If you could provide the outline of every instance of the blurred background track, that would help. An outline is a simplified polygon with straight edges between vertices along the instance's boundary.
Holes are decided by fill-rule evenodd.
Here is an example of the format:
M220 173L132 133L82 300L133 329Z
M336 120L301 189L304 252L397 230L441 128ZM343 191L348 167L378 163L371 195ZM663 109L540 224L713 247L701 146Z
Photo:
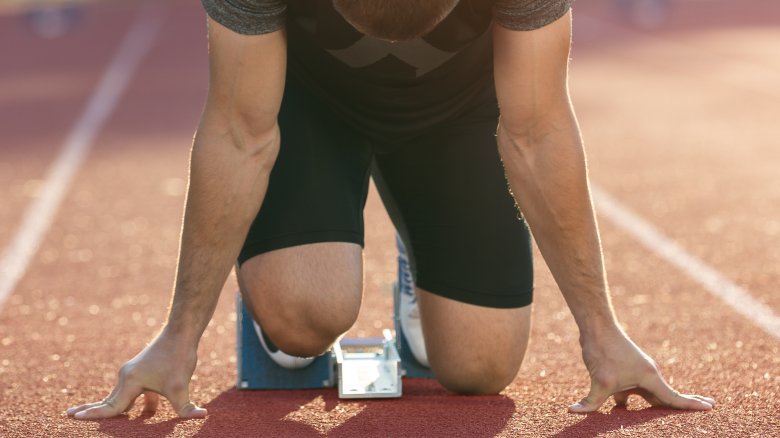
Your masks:
M0 6L0 249L4 254L24 222L24 213L41 195L47 173L129 31L153 14L163 17L163 25L106 122L98 131L28 267L9 295L0 300L0 436L433 436L777 436L780 425L780 339L736 312L605 216L600 221L616 309L629 334L653 356L677 389L713 396L721 403L712 413L690 413L650 408L636 398L625 411L607 404L598 415L567 415L566 406L586 394L588 379L579 355L576 326L539 257L534 329L527 359L515 382L501 396L468 398L449 395L434 382L407 380L402 401L338 401L335 390L315 391L238 392L233 387L235 379L234 278L229 279L214 318L202 341L192 398L210 409L206 420L178 421L166 403L154 418L142 416L138 407L127 416L94 423L77 422L62 414L67 406L104 397L112 388L117 368L142 348L163 322L170 294L191 139L201 109L207 81L205 19L197 1L92 2L74 15L74 25L56 39L34 30L24 9ZM780 152L777 132L780 98L780 3L772 0L679 0L671 2L667 20L652 27L629 22L611 0L588 0L576 4L571 88L588 150L593 183L695 257L735 283L773 315L780 314ZM364 308L350 336L375 336L391 325L391 287L395 266L392 228L373 191L366 209L366 286Z

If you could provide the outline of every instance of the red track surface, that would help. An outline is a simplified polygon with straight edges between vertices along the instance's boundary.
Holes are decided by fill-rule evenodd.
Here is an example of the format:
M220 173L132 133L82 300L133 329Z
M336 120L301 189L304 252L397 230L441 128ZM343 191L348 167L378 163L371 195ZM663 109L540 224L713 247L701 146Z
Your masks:
M633 398L628 410L606 405L599 414L584 416L566 414L566 406L584 395L588 381L579 357L576 327L540 258L533 335L526 361L515 382L499 397L451 396L434 382L406 380L403 400L339 402L335 390L243 392L235 391L235 334L231 279L202 343L192 398L210 409L207 420L178 421L166 404L154 417L142 417L138 407L125 417L96 422L80 422L64 416L65 407L106 396L119 366L143 347L164 320L174 266L189 143L199 114L206 83L204 17L196 2L171 1L164 27L119 106L97 138L26 275L0 309L0 436L495 436L780 436L780 343L602 218L602 231L616 308L629 333L655 358L677 389L713 396L721 403L710 413L692 413L650 408ZM643 33L624 26L603 0L578 3L572 88L588 147L593 181L780 314L780 210L780 153L776 132L780 108L780 5L774 0L680 2L670 25L662 31ZM17 16L0 16L0 249L10 242L48 167L142 3L111 3L90 7L84 25L68 36L54 40L35 39ZM373 193L367 208L366 288L364 308L351 336L372 336L391 325L390 287L395 267L391 225Z

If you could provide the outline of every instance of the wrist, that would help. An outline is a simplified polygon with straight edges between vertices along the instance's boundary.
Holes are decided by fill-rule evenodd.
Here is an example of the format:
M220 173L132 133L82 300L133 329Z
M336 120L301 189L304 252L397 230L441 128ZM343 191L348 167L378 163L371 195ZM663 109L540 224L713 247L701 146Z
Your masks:
M203 331L197 328L192 324L188 324L177 321L169 320L165 325L160 333L159 337L171 343L177 347L192 349L197 349Z
M618 323L614 318L602 318L600 319L590 319L584 323L579 324L580 334L579 340L581 345L582 346L608 340L613 339L617 336L625 336L622 329Z

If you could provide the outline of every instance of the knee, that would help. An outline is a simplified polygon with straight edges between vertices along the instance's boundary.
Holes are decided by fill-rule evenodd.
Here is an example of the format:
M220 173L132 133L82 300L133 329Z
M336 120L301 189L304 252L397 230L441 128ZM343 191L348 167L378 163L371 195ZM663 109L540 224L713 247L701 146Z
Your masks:
M279 349L289 354L302 357L315 356L326 352L338 338L352 327L356 320L360 305L359 298L356 303L346 299L336 305L324 305L319 299L311 300L290 300L286 302L266 303L254 298L251 313L255 315L264 332ZM289 296L302 296L291 290Z
M278 348L287 353L298 356L313 356L326 351L334 341L354 324L360 307L362 293L362 254L358 244L330 243L303 245L273 251L251 258L242 265L237 277L246 303L266 334Z
M515 361L504 358L480 358L465 364L449 364L445 367L437 367L435 363L431 364L437 380L448 390L458 394L467 395L490 395L497 394L507 387L515 378L520 367L522 359Z
M327 351L338 338L354 324L356 316L343 314L313 317L306 317L303 311L301 315L281 314L271 318L262 319L262 328L279 349L294 356L307 357L319 355Z

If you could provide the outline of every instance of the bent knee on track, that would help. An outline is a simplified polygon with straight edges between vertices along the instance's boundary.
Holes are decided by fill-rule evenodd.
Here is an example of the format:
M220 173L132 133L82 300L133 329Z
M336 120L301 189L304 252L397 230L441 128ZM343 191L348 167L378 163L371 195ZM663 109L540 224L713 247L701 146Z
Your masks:
M513 363L503 358L493 358L489 359L475 360L471 363L449 363L443 366L432 365L436 378L444 387L453 392L464 395L482 395L497 394L507 387L514 379L520 367L520 363Z

